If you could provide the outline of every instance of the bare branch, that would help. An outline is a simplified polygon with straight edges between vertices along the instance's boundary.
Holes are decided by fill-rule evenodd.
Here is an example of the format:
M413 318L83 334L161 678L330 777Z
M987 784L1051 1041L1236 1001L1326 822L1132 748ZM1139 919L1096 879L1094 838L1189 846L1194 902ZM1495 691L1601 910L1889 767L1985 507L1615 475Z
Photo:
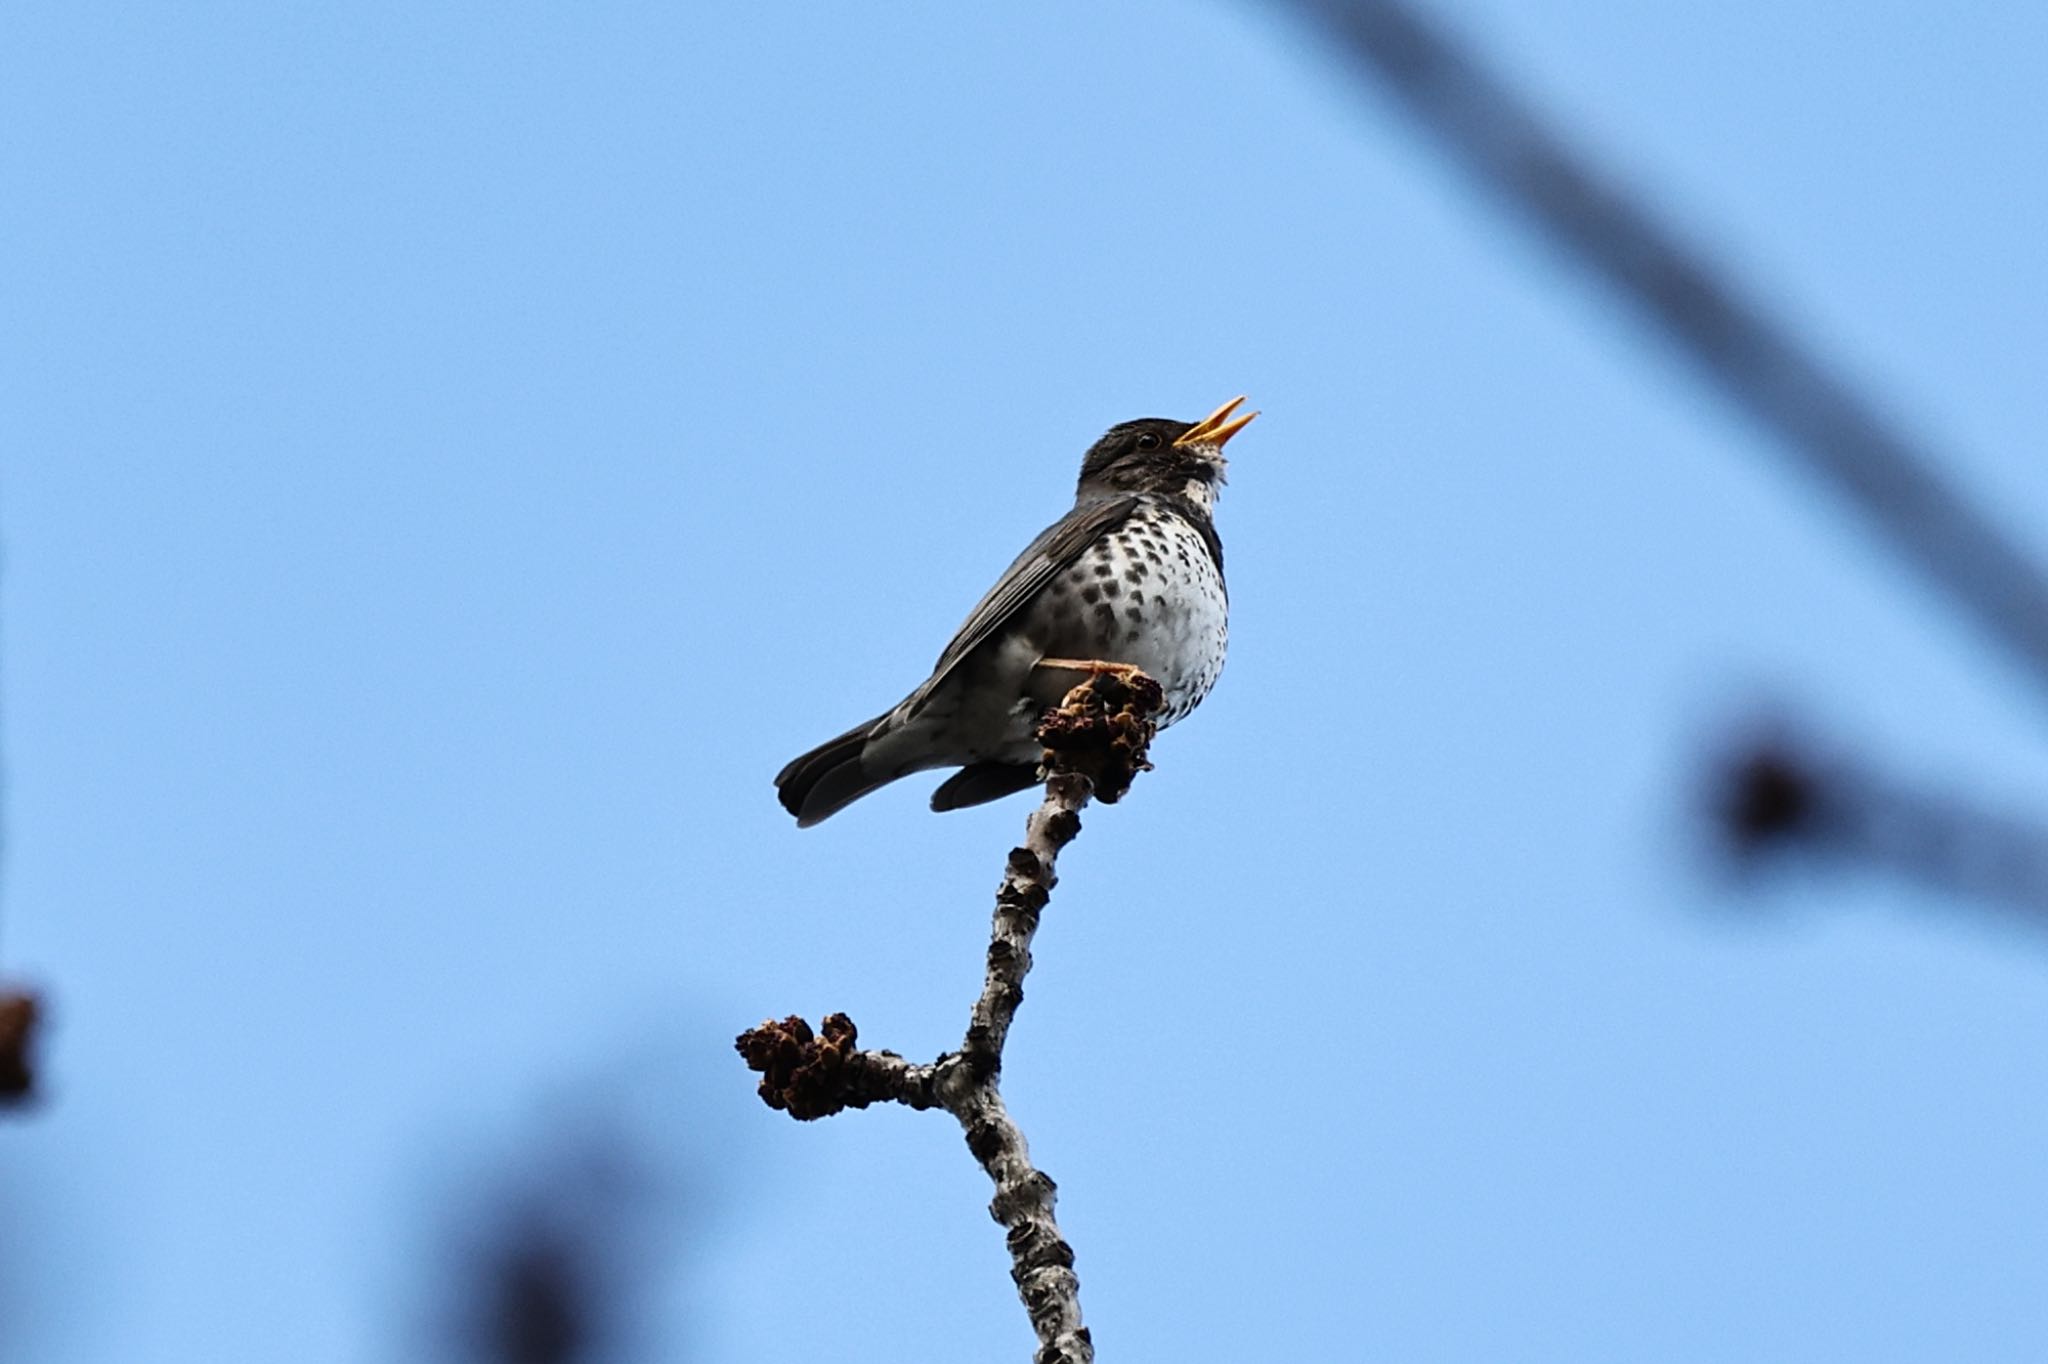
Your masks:
M1038 1339L1035 1364L1092 1364L1092 1340L1081 1320L1073 1250L1060 1233L1054 1215L1056 1185L1030 1161L1025 1136L1008 1112L998 1088L1003 1052L1032 962L1031 944L1054 885L1057 856L1081 831L1080 811L1095 797L1111 804L1126 792L1136 772L1149 768L1145 755L1162 697L1156 682L1131 668L1099 673L1073 689L1039 726L1046 778L1045 799L1027 820L1024 842L1010 852L998 891L984 981L960 1049L925 1065L912 1064L893 1052L860 1050L854 1022L844 1014L829 1014L816 1032L800 1017L769 1021L740 1035L735 1044L749 1067L763 1076L758 1090L766 1103L804 1121L891 1100L919 1110L942 1106L960 1123L970 1150L996 1187L989 1211L1006 1229L1014 1279Z
M2048 826L1987 811L1957 798L1902 785L1811 741L1795 742L1781 736L1757 740L1727 754L1712 767L1711 813L1724 847L1739 868L1759 867L1774 859L1797 855L1884 870L1925 888L2023 915L2035 925L2048 928Z

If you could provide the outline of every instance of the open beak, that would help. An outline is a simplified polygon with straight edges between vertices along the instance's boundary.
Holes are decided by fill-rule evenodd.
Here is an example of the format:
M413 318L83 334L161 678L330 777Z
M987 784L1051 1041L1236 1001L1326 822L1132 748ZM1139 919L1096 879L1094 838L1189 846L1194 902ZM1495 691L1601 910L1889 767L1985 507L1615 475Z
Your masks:
M1174 443L1176 447L1203 444L1220 448L1260 414L1255 411L1234 418L1230 415L1247 400L1241 396L1224 404L1195 425Z

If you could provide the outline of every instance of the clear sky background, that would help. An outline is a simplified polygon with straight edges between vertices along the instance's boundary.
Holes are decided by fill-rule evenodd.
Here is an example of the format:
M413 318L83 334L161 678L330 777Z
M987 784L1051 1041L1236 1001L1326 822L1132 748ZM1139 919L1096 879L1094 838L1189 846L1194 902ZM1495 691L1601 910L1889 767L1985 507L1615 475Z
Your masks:
M51 992L47 1103L0 1128L0 1352L27 1361L379 1362L437 1357L423 1325L464 1190L591 1105L644 1135L686 1191L639 1358L755 1363L1028 1357L986 1182L943 1117L876 1110L801 1128L759 1106L729 1038L763 1016L849 1010L868 1042L925 1058L956 1042L978 982L993 887L1028 801L935 818L914 779L800 834L771 796L782 761L906 692L1015 549L1065 508L1081 450L1112 421L1254 402L1219 518L1233 585L1233 657L1218 691L1069 852L1008 1060L1006 1093L1053 1177L1104 1360L2048 1358L2048 942L1875 877L1811 874L1748 892L1715 871L1694 818L1703 749L1754 704L1791 707L1906 774L2048 812L2045 697L1624 316L1479 197L1281 9L1223 3L1009 7L62 3L0 16L0 505L6 856L0 967ZM1744 270L1955 461L1949 472L2047 550L2047 13L2037 4L1488 2L1446 11L1618 167Z

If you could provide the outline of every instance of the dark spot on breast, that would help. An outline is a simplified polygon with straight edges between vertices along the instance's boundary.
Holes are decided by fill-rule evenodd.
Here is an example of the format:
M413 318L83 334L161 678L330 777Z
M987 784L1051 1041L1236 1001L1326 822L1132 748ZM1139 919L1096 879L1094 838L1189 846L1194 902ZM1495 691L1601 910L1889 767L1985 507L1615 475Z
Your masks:
M1145 596L1143 592L1138 590L1134 590L1131 595L1131 601L1135 604L1142 604L1145 600Z
M1114 567L1106 561L1097 563L1093 570L1097 577L1106 578L1114 575Z
M1156 548L1148 547L1145 552L1146 559L1151 563L1157 565L1163 562L1160 554Z
M1101 595L1099 587L1092 584L1082 589L1081 596L1084 602L1092 605L1099 601Z
M1147 569L1141 564L1135 564L1126 570L1123 576L1126 581L1135 584L1143 581L1147 574Z
M1126 631L1126 642L1134 644L1138 642L1140 638L1140 629L1134 626Z
M1126 619L1134 623L1140 622L1142 618L1142 612L1139 606L1134 603L1126 606L1124 612Z
M1107 602L1096 605L1095 614L1101 626L1106 630L1113 629L1115 625L1115 608Z
M1121 584L1112 580L1102 583L1102 591L1106 597L1113 599L1120 595L1121 589Z

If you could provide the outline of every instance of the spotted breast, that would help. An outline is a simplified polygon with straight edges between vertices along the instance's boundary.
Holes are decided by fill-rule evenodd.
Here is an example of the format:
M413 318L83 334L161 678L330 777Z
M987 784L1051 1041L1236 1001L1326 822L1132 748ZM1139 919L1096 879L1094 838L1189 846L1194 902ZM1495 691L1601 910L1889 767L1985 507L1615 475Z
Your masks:
M1165 694L1161 727L1185 717L1205 698L1220 676L1227 652L1227 597L1219 546L1207 514L1199 505L1171 496L1144 496L1119 528L1102 537L1040 595L1026 631L1047 656L1100 659L1133 664L1159 682Z

